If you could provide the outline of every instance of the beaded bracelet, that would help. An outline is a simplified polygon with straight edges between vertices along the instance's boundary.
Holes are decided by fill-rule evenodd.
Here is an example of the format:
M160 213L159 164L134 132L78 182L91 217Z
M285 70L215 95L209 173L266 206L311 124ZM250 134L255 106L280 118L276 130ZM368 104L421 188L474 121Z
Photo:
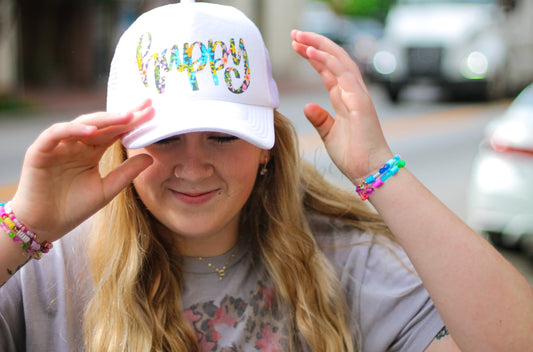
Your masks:
M39 243L37 239L37 235L26 228L15 216L11 209L11 202L0 204L0 227L12 238L14 242L21 245L23 250L36 260L41 259L42 253L48 253L53 245L46 241Z
M376 173L367 177L359 186L356 186L356 191L359 195L362 200L366 200L373 193L375 189L381 187L385 181L387 181L390 177L395 175L399 170L399 169L404 167L406 163L398 154L384 164L382 168Z

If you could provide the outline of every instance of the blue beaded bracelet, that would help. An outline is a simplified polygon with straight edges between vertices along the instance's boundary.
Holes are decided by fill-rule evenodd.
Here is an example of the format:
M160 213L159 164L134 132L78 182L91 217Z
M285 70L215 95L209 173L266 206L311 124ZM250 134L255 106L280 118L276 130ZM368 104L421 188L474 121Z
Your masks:
M356 186L356 191L359 195L362 200L366 200L373 193L375 189L381 187L385 181L387 181L390 177L395 175L399 170L405 166L405 162L398 154L391 159L384 164L382 168L380 168L378 172L365 178L365 180L358 186Z

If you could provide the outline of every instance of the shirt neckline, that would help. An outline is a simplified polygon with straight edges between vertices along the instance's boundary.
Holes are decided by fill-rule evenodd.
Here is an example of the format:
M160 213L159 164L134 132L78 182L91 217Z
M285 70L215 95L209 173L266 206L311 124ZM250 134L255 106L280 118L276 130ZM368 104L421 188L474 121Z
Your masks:
M204 257L205 260L217 268L221 269L228 260L233 254L236 247L238 246L237 252L232 260L227 264L226 271L238 264L249 251L249 248L247 244L240 242L225 253L219 256L211 257ZM213 274L218 276L218 273L211 267L196 256L183 256L183 267L182 269L184 273L203 274Z

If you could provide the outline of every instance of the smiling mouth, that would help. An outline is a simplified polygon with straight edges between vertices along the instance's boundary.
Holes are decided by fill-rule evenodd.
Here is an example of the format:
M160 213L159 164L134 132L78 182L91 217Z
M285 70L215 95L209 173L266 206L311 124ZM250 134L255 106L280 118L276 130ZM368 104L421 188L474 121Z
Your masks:
M181 201L187 204L193 205L197 205L206 203L216 196L220 190L216 189L211 191L203 192L181 192L173 190L173 194Z

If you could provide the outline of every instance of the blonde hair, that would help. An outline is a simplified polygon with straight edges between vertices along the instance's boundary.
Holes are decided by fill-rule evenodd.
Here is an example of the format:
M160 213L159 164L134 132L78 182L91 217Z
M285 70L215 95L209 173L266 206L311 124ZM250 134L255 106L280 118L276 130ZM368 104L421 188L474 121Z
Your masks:
M276 142L268 166L268 173L258 179L250 197L242 210L240 232L253 234L250 240L253 257L261 260L286 310L290 334L290 350L300 350L299 337L303 338L313 351L354 351L360 349L357 325L350 318L344 295L335 271L318 246L307 219L308 215L314 213L338 220L365 231L371 231L392 237L379 217L354 196L331 185L309 164L300 160L295 131L289 121L277 111L275 117ZM198 351L196 335L182 314L180 290L183 286L179 259L167 252L171 239L163 238L154 228L154 222L135 193L133 186L129 186L98 214L90 237L89 250L90 268L94 283L95 292L85 313L84 330L87 351ZM104 174L126 159L125 151L118 141L104 155L101 168Z

